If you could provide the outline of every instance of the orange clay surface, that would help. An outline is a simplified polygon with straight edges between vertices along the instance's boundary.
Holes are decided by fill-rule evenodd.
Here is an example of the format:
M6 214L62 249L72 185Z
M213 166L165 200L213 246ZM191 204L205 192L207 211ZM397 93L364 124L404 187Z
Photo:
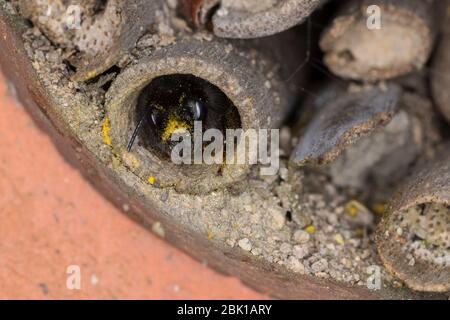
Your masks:
M48 137L36 127L21 105L17 103L7 89L4 79L0 74L0 299L204 299L258 299L266 297L247 288L236 279L220 275L159 239L130 220L101 196L75 169L68 165L55 149ZM67 290L67 268L72 265L79 265L81 273L81 290Z

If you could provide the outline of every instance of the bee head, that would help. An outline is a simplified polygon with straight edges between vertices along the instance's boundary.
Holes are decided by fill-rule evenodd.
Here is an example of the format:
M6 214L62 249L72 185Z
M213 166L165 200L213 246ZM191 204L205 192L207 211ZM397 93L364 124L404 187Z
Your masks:
M173 134L187 132L193 137L194 125L198 122L203 131L214 128L224 132L226 128L235 128L240 126L238 111L224 93L218 88L204 80L191 75L173 75L169 76L163 76L153 79L139 96L134 123L142 124L138 134L140 144L148 148L156 149L161 154L166 156L170 155L171 150L178 141L172 141Z

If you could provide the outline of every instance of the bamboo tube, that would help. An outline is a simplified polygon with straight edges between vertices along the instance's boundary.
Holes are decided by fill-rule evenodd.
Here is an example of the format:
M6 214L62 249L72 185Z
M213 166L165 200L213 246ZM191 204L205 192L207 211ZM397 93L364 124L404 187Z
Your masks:
M320 45L325 54L324 61L332 72L342 77L359 80L372 81L394 78L422 68L429 58L439 24L438 19L437 1L409 0L354 0L349 3L325 31L321 38Z
M426 98L414 92L403 92L397 84L390 84L386 87L381 86L360 86L352 85L346 90L336 83L323 89L318 98L306 104L305 109L317 109L299 139L299 142L291 158L296 164L304 166L320 167L320 171L326 173L337 186L357 191L364 198L368 197L371 203L385 202L391 197L395 189L410 172L410 168L419 160L433 155L433 148L441 139L436 116L431 102ZM408 80L413 84L421 87L421 81Z
M383 201L390 198L395 189L410 172L410 169L418 160L433 156L434 145L442 139L437 125L437 118L430 100L416 93L405 92L399 102L399 109L388 124L382 128L378 128L369 135L360 139L356 143L345 150L333 163L328 166L327 170L335 183L340 186L354 188L371 195L372 200Z
M307 103L304 109L314 109L315 113L301 136L290 160L299 165L324 165L333 162L343 151L348 146L355 143L361 136L369 134L379 127L388 124L397 111L402 90L396 85L390 85L386 87L371 86L367 87L354 87L344 88L334 83L324 88L319 97Z
M379 253L386 268L405 283L411 289L419 291L445 292L450 290L450 159L449 146L446 145L436 160L417 169L415 173L404 186L393 200L386 215L378 227L376 240Z
M324 0L228 0L182 0L188 17L195 24L205 24L212 15L212 27L216 36L227 38L256 38L275 34L288 29L304 21L323 1ZM214 11L213 8L218 10Z

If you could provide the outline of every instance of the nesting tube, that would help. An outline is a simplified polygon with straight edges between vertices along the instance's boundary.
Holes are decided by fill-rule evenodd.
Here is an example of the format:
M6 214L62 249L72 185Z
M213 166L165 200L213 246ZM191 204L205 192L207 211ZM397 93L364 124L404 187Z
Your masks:
M198 26L207 23L212 15L212 27L216 36L227 38L256 38L275 34L288 29L304 21L323 1L324 0L217 0L182 0L188 19Z
M384 126L378 127L365 137L360 138L356 143L348 148L332 163L327 167L327 171L336 185L344 187L350 187L367 195L371 203L384 203L390 198L397 188L410 173L412 165L433 155L435 144L442 140L437 125L438 121L431 102L428 98L412 92L404 92L399 102L399 108L391 120Z
M446 292L450 290L450 155L448 144L442 150L439 157L433 162L421 166L396 196L390 205L387 213L378 227L376 239L379 254L386 268L405 283L410 288L417 291Z
M317 167L329 176L335 185L357 191L364 197L367 195L372 203L385 202L391 197L395 189L409 173L411 168L419 159L428 157L432 152L434 145L440 141L440 133L436 127L437 119L430 100L414 92L404 92L397 83L376 86L351 84L345 89L341 82L332 84L322 90L319 96L307 103L304 110L315 110L308 124L303 130L291 160L302 166Z
M85 81L95 77L113 66L126 54L134 48L138 39L156 23L157 15L163 4L163 0L129 0L125 1L117 0L104 1L100 0L72 0L68 1L50 0L43 1L37 0L13 0L23 16L31 21L54 43L62 47L68 52L78 52L67 59L78 69L73 77L74 81Z
M386 87L380 86L369 86L363 87L347 85L342 86L338 81L323 88L319 96L307 101L304 107L304 112L312 113L311 119L301 133L298 144L291 156L291 161L300 166L308 165L317 166L329 164L335 160L347 147L353 144L362 137L371 133L376 129L389 123L398 110L401 96L401 90L399 86L392 84Z
M324 62L334 74L351 79L369 81L383 80L397 77L422 68L429 58L439 25L437 5L438 1L408 0L353 0L347 4L324 32L321 38L320 45L324 53Z
M193 163L180 165L173 162L166 144L162 146L161 141L166 141L173 132L192 127L182 121L183 116L176 110L168 115L169 106L160 101L163 96L168 100L178 97L176 101L169 101L170 108L179 101L189 101L195 94L204 107L204 128L220 128L226 140L228 129L241 129L245 132L249 129L264 129L277 128L288 110L292 96L283 80L282 71L276 60L271 58L270 51L264 51L260 41L254 46L221 40L204 41L187 37L170 46L157 50L150 56L143 57L135 64L126 68L116 79L107 93L106 109L112 146L118 156L131 170L144 179L159 187L174 187L178 192L200 194L226 186L243 178L250 168L249 162L242 163L204 164ZM147 107L158 102L159 113L165 116L160 129L151 131L150 125L155 129L155 122L153 118L140 124L142 117L152 111ZM142 124L142 129L131 149L127 147L135 129ZM236 145L248 143L247 139L237 139ZM273 44L274 39L267 39Z

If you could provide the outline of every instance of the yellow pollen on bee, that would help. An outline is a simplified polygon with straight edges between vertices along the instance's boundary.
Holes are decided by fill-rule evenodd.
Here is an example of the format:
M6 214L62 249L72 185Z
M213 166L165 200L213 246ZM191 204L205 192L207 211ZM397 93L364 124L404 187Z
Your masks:
M170 116L167 122L167 124L163 132L161 137L162 141L166 142L171 138L172 134L177 133L188 131L190 126L186 123L178 119L173 116Z

